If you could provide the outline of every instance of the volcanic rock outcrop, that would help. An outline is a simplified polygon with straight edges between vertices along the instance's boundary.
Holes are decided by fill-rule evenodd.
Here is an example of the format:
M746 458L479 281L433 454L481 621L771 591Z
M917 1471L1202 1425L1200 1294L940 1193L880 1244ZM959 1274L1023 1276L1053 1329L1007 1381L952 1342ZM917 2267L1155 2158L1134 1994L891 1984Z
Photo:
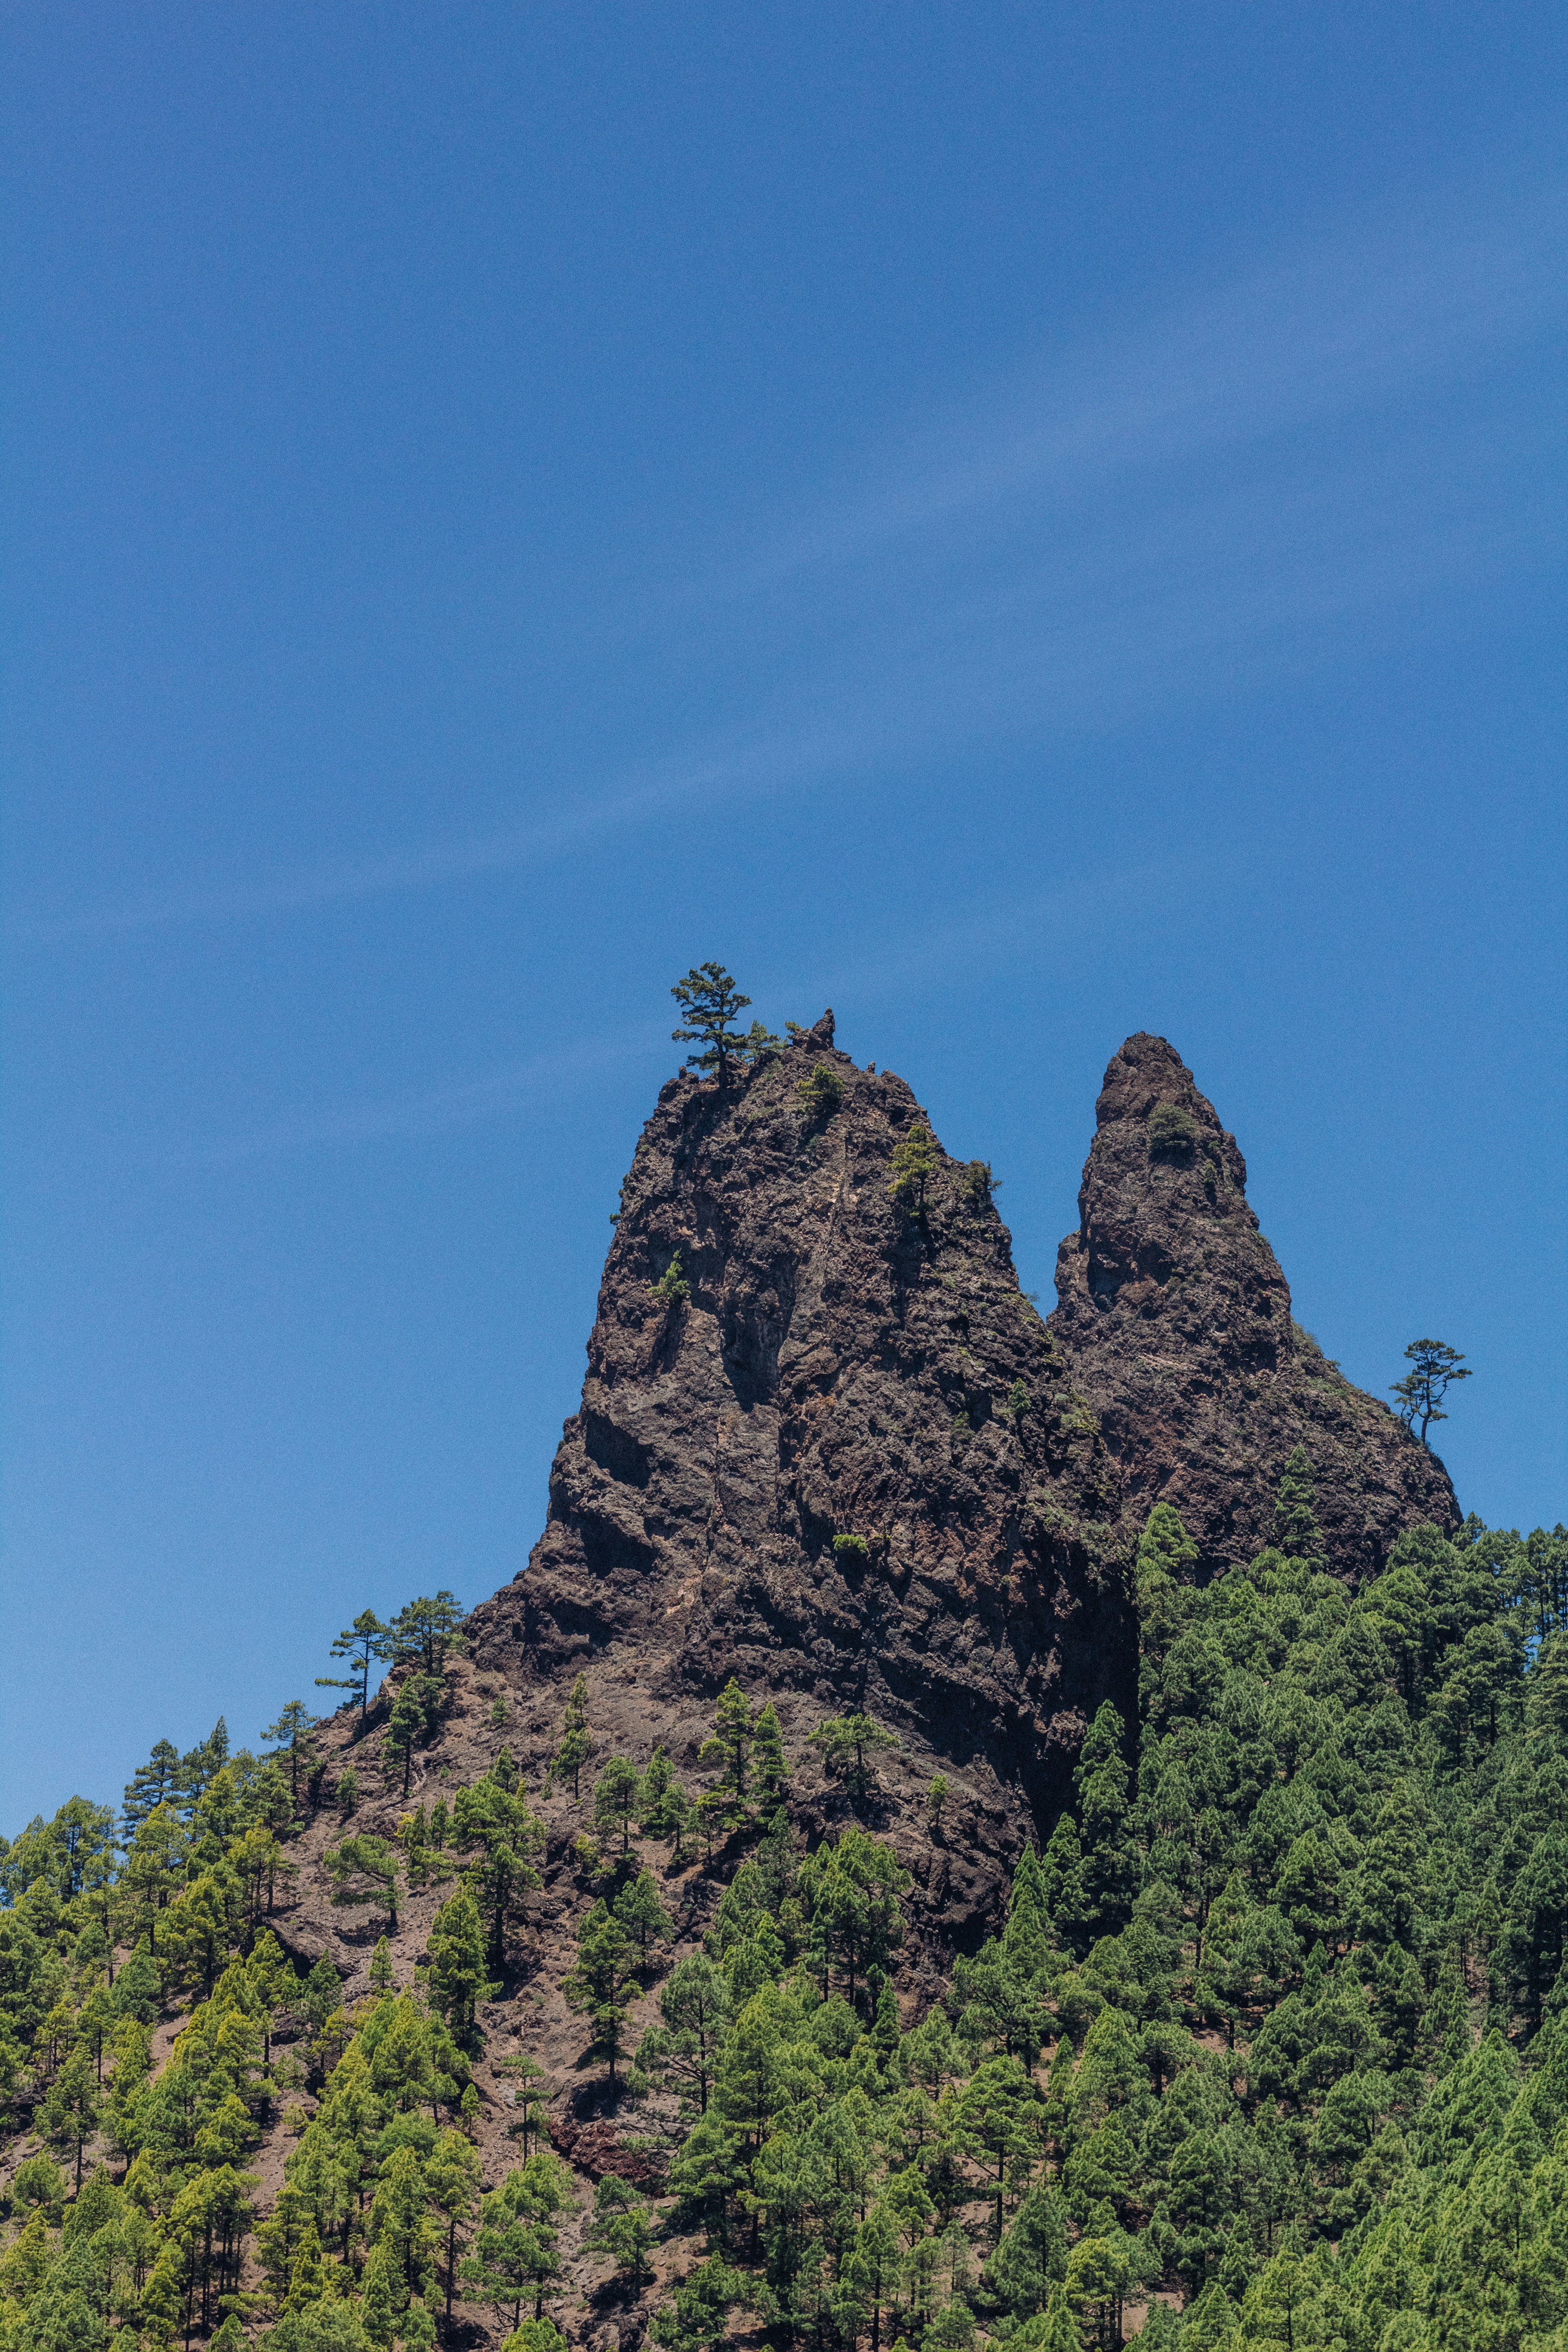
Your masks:
M470 1621L475 1664L507 1675L543 1732L563 1683L582 1670L605 1744L643 1759L658 1739L691 1764L726 1677L776 1701L800 1796L816 1765L805 1739L825 1715L865 1709L900 1733L902 1751L883 1768L884 1809L931 1918L960 1937L993 1906L1005 1864L1062 1803L1086 1720L1107 1696L1130 1715L1136 1668L1127 1570L1153 1502L1174 1502L1215 1570L1267 1541L1279 1475L1296 1443L1307 1447L1334 1566L1351 1576L1375 1569L1402 1527L1458 1517L1443 1469L1384 1407L1353 1389L1291 1322L1289 1288L1245 1199L1246 1163L1172 1047L1154 1036L1132 1037L1110 1064L1080 1199L1080 1229L1061 1245L1058 1307L1046 1324L1020 1291L984 1167L936 1155L922 1198L895 1199L889 1185L900 1140L929 1123L901 1078L858 1069L835 1047L832 1013L723 1089L684 1074L667 1083L636 1150L600 1293L580 1410L567 1423L552 1470L547 1526L524 1571ZM925 1836L921 1799L935 1769L951 1777L947 1836Z
M970 1871L963 1848L1010 1849L1061 1796L1087 1716L1109 1695L1126 1704L1131 1670L1122 1579L1108 1530L1120 1507L1117 1474L1043 1321L1021 1293L984 1171L938 1155L922 1205L889 1196L893 1152L924 1114L900 1077L861 1071L833 1046L832 1016L725 1092L684 1075L668 1082L637 1148L604 1277L581 1408L567 1424L552 1471L548 1524L523 1575L475 1614L475 1658L517 1677L558 1680L582 1669L629 1741L659 1734L694 1750L716 1687L733 1671L752 1694L773 1694L792 1748L826 1714L864 1708L900 1732L905 1752L885 1769L891 1801L921 1794L936 1761L958 1774L952 1817L972 1824L944 1872ZM662 1302L653 1292L677 1256L690 1297ZM838 1102L803 1100L799 1083L814 1074Z
M1385 1405L1352 1386L1291 1317L1289 1287L1245 1196L1246 1161L1172 1045L1142 1033L1129 1039L1110 1064L1097 1108L1097 1129L1079 1190L1080 1228L1061 1244L1057 1279L1059 1304L1048 1320L1095 1412L1121 1479L1120 1536L1125 1548L1158 1500L1175 1507L1211 1569L1250 1558L1270 1537L1274 1495L1287 1457L1300 1444L1311 1465L1330 1565L1352 1579L1376 1571L1401 1530L1425 1519L1450 1531L1460 1517L1444 1467Z

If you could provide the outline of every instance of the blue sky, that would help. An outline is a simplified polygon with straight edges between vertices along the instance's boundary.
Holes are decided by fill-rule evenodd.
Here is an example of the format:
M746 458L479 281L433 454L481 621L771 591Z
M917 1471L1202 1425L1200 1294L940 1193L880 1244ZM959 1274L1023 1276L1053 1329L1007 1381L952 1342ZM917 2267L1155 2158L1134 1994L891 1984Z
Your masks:
M1048 1297L1106 1059L1132 1028L1169 1034L1237 1135L1301 1319L1365 1386L1385 1390L1416 1334L1448 1339L1478 1369L1439 1435L1467 1507L1522 1527L1564 1517L1563 598L1568 21L1548 7L442 7L14 11L5 29L6 388L5 1495L0 1828L80 1790L112 1797L158 1736L189 1746L221 1711L247 1740L321 1671L337 1626L441 1583L475 1601L521 1569L541 1524L550 1453L574 1399L617 1182L674 1048L668 983L693 961L724 959L773 1025L836 1006L842 1045L910 1080L951 1150L994 1161L1024 1283Z

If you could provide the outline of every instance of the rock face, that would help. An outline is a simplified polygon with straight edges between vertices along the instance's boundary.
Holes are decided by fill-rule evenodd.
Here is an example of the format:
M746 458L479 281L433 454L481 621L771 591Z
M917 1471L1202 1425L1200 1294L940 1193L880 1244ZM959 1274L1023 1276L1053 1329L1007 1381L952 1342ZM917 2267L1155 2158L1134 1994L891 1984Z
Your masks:
M915 1811L937 1764L953 1779L940 1897L963 1913L961 1877L988 1900L995 1858L1060 1800L1087 1716L1109 1695L1126 1704L1130 1670L1122 1584L1110 1545L1120 1486L1092 1417L1073 1395L1065 1358L1019 1286L984 1174L938 1155L921 1210L889 1196L894 1151L924 1116L901 1078L862 1072L833 1046L832 1014L726 1093L683 1075L666 1085L637 1150L604 1276L580 1411L567 1423L552 1472L548 1524L523 1575L475 1614L475 1658L531 1681L587 1672L604 1721L656 1717L693 1753L717 1687L733 1671L752 1694L774 1694L793 1753L825 1714L865 1708L900 1732L904 1752L881 1769L894 1813ZM678 1254L690 1297L665 1305L652 1292ZM812 1074L842 1099L813 1109L798 1091Z
M1288 1284L1245 1196L1246 1161L1171 1045L1142 1033L1129 1039L1109 1066L1097 1108L1097 1129L1079 1191L1080 1227L1061 1244L1057 1278L1059 1305L1048 1320L1095 1412L1121 1477L1120 1532L1133 1538L1157 1500L1175 1506L1211 1568L1250 1558L1270 1535L1274 1495L1287 1455L1300 1443L1311 1462L1331 1565L1352 1578L1376 1571L1400 1530L1422 1519L1452 1529L1460 1519L1447 1473L1386 1406L1350 1384L1291 1317Z
M1133 1037L1110 1064L1080 1200L1080 1230L1062 1245L1058 1307L1046 1325L1020 1292L984 1169L936 1156L921 1201L889 1192L900 1142L929 1123L902 1079L859 1070L834 1047L832 1014L723 1092L684 1074L667 1084L637 1146L604 1275L580 1410L567 1423L552 1470L548 1523L523 1574L474 1613L471 1654L553 1719L563 1683L584 1671L600 1742L644 1760L658 1738L691 1766L727 1675L777 1704L797 1792L826 1822L836 1805L805 1741L824 1715L865 1709L899 1732L880 1814L917 1881L914 1906L960 1937L993 1907L1005 1867L1060 1806L1086 1719L1106 1696L1130 1713L1135 1672L1125 1569L1152 1502L1175 1502L1214 1567L1249 1555L1268 1536L1276 1483L1292 1445L1306 1445L1335 1563L1350 1574L1373 1568L1403 1526L1458 1518L1447 1475L1383 1406L1352 1388L1290 1321L1289 1288L1247 1202L1242 1155L1168 1044ZM945 1837L930 1837L922 1799L936 1769L951 1780Z

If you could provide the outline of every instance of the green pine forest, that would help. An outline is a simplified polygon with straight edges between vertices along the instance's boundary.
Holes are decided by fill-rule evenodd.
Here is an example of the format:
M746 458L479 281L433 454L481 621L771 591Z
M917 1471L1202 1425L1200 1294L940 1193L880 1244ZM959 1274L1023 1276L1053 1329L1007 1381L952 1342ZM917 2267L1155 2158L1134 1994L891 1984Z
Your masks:
M438 1739L463 1632L450 1594L355 1624L335 1646L349 1726L329 1776L310 1710L290 1702L257 1751L159 1745L115 1811L78 1797L0 1845L0 2352L151 2352L194 2344L321 2352L483 2343L553 2352L619 2311L623 2342L694 2352L731 2341L842 2352L963 2352L987 2343L1072 2352L1140 2337L1149 2352L1568 2352L1568 1532L1415 1529L1359 1592L1323 1572L1310 1477L1297 1456L1279 1488L1273 1546L1206 1583L1178 1517L1157 1506L1136 1557L1137 1721L1104 1706L1086 1732L1070 1809L1015 1864L1006 1914L922 2008L913 1998L903 1869L879 1827L878 1757L893 1735L868 1716L823 1723L813 1744L843 1793L837 1830L809 1847L773 1708L731 1683L690 1787L667 1757L610 1753L581 1683L560 1713L551 1784L577 1819L557 1978L625 2161L594 2185L553 2149L521 1996L546 1963L537 1913L546 1833L511 1758L402 1814L395 1839L356 1830L356 1756L406 1789L411 1759ZM368 1995L348 2007L331 1962L297 1969L270 1927L325 1817L331 1900L380 1923ZM480 2159L478 2069L507 2081L508 2161ZM424 1950L407 1954L403 1908L425 1888L440 1895ZM486 2057L499 1995L525 2017ZM928 1798L929 1834L943 1838L942 1780Z

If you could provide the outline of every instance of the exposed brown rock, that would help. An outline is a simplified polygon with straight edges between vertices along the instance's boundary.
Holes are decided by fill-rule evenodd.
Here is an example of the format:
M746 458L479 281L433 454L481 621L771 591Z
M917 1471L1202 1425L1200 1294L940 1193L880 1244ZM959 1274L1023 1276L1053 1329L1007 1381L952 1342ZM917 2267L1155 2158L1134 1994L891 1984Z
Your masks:
M942 1154L921 1218L889 1197L893 1150L924 1115L901 1078L861 1071L832 1046L832 1016L727 1093L683 1076L668 1084L638 1144L605 1273L580 1411L568 1422L552 1472L548 1525L522 1576L475 1613L475 1656L511 1675L554 1682L585 1667L598 1719L694 1746L718 1685L733 1671L752 1694L775 1693L793 1758L823 1715L863 1706L900 1732L906 1753L886 1770L891 1813L911 1826L935 1765L955 1776L948 1834L985 1859L943 1893L957 1928L994 1901L999 1871L1043 1809L1059 1801L1087 1714L1108 1694L1126 1697L1125 1603L1107 1528L1119 1508L1119 1486L1092 1420L1073 1397L1065 1358L1016 1285L1009 1241L983 1181ZM796 1087L813 1070L832 1072L843 1088L838 1109L814 1116ZM692 1295L667 1308L650 1292L678 1251ZM1006 1410L1020 1381L1027 1408Z
M548 2117L548 2134L553 2147L578 2170L595 2181L610 2174L622 2178L647 2190L662 2191L667 2167L644 2147L628 2145L619 2124L605 2120L583 2121L568 2109L564 2114Z
M1132 1538L1157 1500L1174 1505L1212 1567L1249 1558L1270 1536L1274 1494L1288 1454L1300 1443L1312 1465L1331 1564L1351 1577L1376 1571L1399 1531L1422 1519L1452 1528L1460 1517L1446 1470L1384 1405L1351 1384L1291 1318L1289 1287L1246 1198L1246 1160L1167 1041L1142 1033L1128 1039L1108 1067L1079 1195L1080 1228L1061 1244L1050 1328L1069 1354L1076 1381L1092 1402L1121 1481L1121 1533Z

